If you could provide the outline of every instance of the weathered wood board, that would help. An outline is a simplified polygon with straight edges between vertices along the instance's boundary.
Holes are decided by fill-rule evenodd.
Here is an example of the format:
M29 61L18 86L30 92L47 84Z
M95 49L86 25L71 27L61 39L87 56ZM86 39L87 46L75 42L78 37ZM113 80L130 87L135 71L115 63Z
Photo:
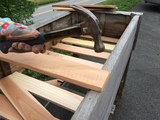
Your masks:
M131 53L133 45L135 38L138 25L139 17L140 16L135 16L132 20L128 27L126 29L119 41L119 45L118 43L115 48L112 52L112 54L106 62L103 67L104 70L107 70L111 72L111 74L108 80L109 80L105 87L103 92L100 95L98 92L90 91L85 97L83 101L76 112L72 118L72 120L96 120L107 120L109 117L116 95L118 88L119 85L123 75L123 72L125 69L127 61Z

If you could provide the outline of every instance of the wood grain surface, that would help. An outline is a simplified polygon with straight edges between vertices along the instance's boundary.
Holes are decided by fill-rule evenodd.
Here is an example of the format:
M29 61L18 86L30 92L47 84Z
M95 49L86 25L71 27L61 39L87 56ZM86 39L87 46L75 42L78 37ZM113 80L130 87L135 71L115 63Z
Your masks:
M70 111L75 112L77 108L81 102L83 98L83 97L68 91L64 90L63 89L49 84L44 82L28 76L22 74L17 72L16 72L9 76L17 85L22 87L26 90L39 96L42 98L43 98L66 109L68 109Z
M117 9L117 6L115 5L96 5L84 4L80 4L80 6L87 8L101 9ZM66 4L55 4L51 6L54 7L63 7L70 8L70 5Z
M37 100L27 91L18 85L17 85L15 81L10 78L10 76L7 76L7 77L0 79L0 88L3 92L5 95L16 109L23 118L23 119L28 120L57 120L57 118L53 117Z
M110 53L105 52L97 53L94 51L90 49L79 47L65 44L59 43L56 45L51 47L54 49L56 49L72 52L78 54L84 55L97 58L104 59L105 60L109 57Z
M0 94L0 116L1 116L7 119L12 120L23 120L23 119L17 111L10 102L4 95Z
M0 53L0 59L10 63L18 65L32 70L35 71L42 73L55 78L58 78L71 83L87 88L92 89L98 91L102 91L105 84L106 83L109 76L109 72L104 70L100 70L96 68L87 66L66 60L61 59L56 57L42 54L26 53L16 54L18 53L10 53L6 54Z
M73 38L67 37L69 38L64 38L63 37L62 42L66 43L75 44L73 45L78 45L86 47L93 48L94 46L94 42L92 41L84 40ZM114 49L115 45L107 43L104 43L105 49L105 50L110 51L112 51Z

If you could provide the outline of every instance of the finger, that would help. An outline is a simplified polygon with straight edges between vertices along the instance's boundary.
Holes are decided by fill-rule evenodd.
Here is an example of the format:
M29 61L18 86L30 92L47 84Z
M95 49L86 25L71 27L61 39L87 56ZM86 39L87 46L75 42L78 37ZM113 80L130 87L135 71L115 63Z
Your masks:
M17 50L12 48L11 46L8 50L8 52L13 52L18 53L21 52Z
M32 52L34 52L36 54L41 53L39 52L43 53L45 48L45 45L43 44L40 44L32 46Z
M12 49L15 48L13 49L18 49L18 46L19 42L14 42L11 47Z
M22 50L16 49L15 49L12 47L11 46L8 50L8 52L12 52L19 53L24 53L27 52Z
M25 43L21 42L14 42L11 47L11 49L10 47L8 51L11 52L16 52L20 53L25 52L31 52L32 49L31 46Z
M17 44L19 45L17 47L19 48L17 49L23 52L31 52L32 51L32 47L29 45L25 43L21 42Z

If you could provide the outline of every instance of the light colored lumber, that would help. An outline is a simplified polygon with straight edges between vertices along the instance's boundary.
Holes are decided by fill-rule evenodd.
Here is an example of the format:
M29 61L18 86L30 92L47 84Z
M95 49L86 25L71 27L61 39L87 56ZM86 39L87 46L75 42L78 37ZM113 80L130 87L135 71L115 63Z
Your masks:
M53 10L56 11L76 11L74 9L70 8L58 7L54 7ZM90 11L98 11L96 10L101 11L105 9L99 9L93 8L89 8Z
M105 42L117 43L119 39L117 38L105 37L107 36L101 36L101 40ZM93 39L91 36L87 35L81 35L80 37L84 38Z
M58 79L52 79L54 80L50 80L44 81L47 83L51 85L58 86L59 86L65 81Z
M34 97L27 91L24 89L19 85L12 79L11 75L10 75L6 77L1 79L0 82L0 88L3 92L5 95L16 109L23 118L23 119L28 120L58 120L50 114Z
M81 46L93 48L94 46L94 42L92 41L84 40L73 38L67 37L69 38L64 38L63 37L62 42L67 43L73 44L76 45L80 45ZM105 47L105 50L110 51L112 51L114 49L115 45L111 44L104 43Z
M103 64L94 62L91 61L78 58L69 56L54 52L52 52L48 50L45 52L45 54L60 58L66 60L71 61L69 62L74 62L84 65L89 66L95 68L101 69L103 66Z
M0 94L0 116L1 116L7 119L12 120L23 120L23 119L13 106L10 102L4 95Z
M68 91L62 89L52 85L46 83L38 80L36 79L25 75L17 72L16 72L9 76L9 78L10 78L18 85L31 92L47 100L52 102L53 103L63 107L73 112L75 112L77 108L81 102L83 98L83 97Z
M117 9L117 6L113 5L97 5L83 4L79 4L80 6L90 9L88 8L101 9ZM70 5L66 4L55 4L51 6L54 7L65 7L70 8Z
M105 60L109 57L110 53L105 52L97 53L93 50L92 50L85 48L75 46L59 43L56 45L51 47L54 49L62 50L75 53L78 54L84 55L97 58L104 59Z
M10 53L6 54L0 53L0 59L7 62L18 65L31 70L42 73L55 78L61 79L68 82L84 87L90 89L98 91L102 91L104 86L106 83L109 76L109 72L104 70L100 70L96 68L91 67L76 63L77 62L72 62L55 57L47 55L42 54L26 53L16 54L18 53Z

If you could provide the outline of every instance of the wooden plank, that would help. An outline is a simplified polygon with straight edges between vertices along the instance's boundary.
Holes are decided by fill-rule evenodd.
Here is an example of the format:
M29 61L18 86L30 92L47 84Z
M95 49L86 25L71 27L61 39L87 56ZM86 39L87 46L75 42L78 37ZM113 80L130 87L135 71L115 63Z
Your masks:
M81 102L83 98L83 97L68 91L62 89L52 85L46 83L38 80L17 72L16 72L9 76L10 80L11 79L18 85L31 92L49 101L73 112L75 112L77 108Z
M101 40L105 42L116 43L117 43L119 39L117 38L105 37L107 36L101 36ZM93 39L91 36L87 35L81 35L80 37L89 39Z
M106 83L109 76L109 72L104 70L99 70L99 69L87 66L73 62L72 62L55 57L47 55L42 54L26 53L20 53L22 54L14 53L10 53L6 54L0 53L0 59L7 62L21 66L25 68L45 74L52 77L62 79L65 81L81 86L86 88L91 89L98 91L102 91L104 86Z
M73 116L71 120L108 120L117 92L120 82L122 78L123 74L125 68L132 49L134 40L135 40L135 36L137 29L137 25L139 20L139 16L137 15L135 16L134 16L129 25L126 29L115 48L112 52L111 56L109 58L104 65L103 69L108 70L112 73L110 73L110 78L109 78L107 83L102 93L101 94L97 92L91 91L87 94L79 107Z
M7 119L12 120L23 120L23 119L13 106L10 102L4 95L0 94L0 116L1 116Z
M45 120L57 120L57 118L53 117L37 100L27 91L18 85L16 83L13 79L12 81L12 77L10 75L6 77L1 79L0 82L0 88L3 92L5 95L16 109L23 118L23 119L28 120L40 120L38 119Z
M74 53L82 55L84 55L97 58L104 59L105 60L109 57L110 53L105 52L97 53L95 51L88 49L80 47L68 45L66 44L59 43L56 45L51 47L54 49L62 50Z
M90 8L99 9L117 9L117 6L113 5L94 5L84 4L80 4L80 6L90 9ZM66 4L55 4L51 6L54 7L65 7L70 8L70 5Z
M74 9L70 8L59 7L55 7L54 6L53 11L76 11ZM96 10L101 11L105 10L103 9L98 9L94 8L96 9L90 8L88 9L91 11L98 11Z
M94 46L94 42L92 41L84 40L73 38L67 37L69 38L64 38L63 37L62 42L76 45L80 45L81 46L93 48ZM115 45L111 44L104 43L105 47L105 50L110 51L112 51L114 49Z
M48 50L44 53L47 55L50 55L55 57L63 59L68 61L77 63L91 67L101 69L103 66L103 64L94 62L87 60L82 59L74 57L61 54L60 53L52 52Z

